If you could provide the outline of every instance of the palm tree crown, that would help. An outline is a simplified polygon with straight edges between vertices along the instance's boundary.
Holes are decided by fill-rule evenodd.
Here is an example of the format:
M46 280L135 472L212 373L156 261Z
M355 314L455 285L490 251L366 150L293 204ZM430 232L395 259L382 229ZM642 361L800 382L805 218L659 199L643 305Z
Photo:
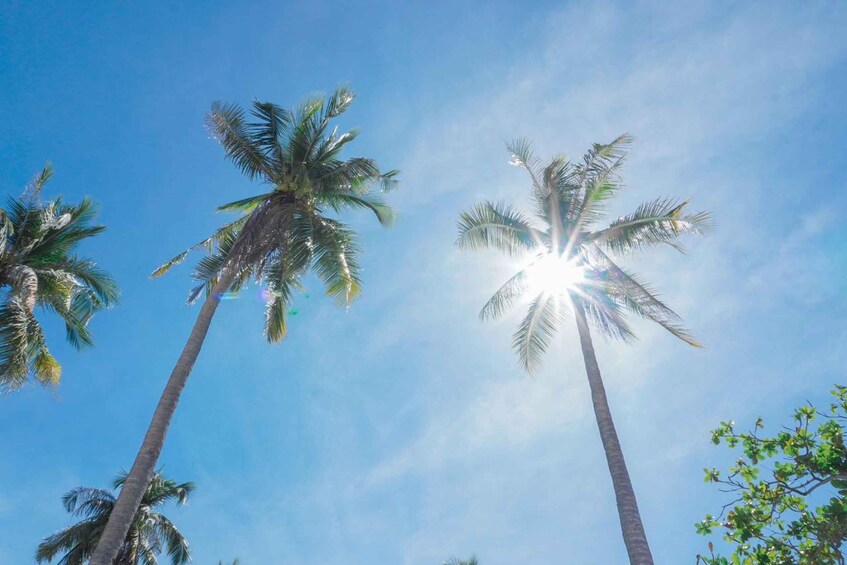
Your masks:
M632 139L625 134L607 145L594 144L579 163L573 163L560 156L545 166L534 156L529 142L521 140L509 144L513 165L523 167L531 177L535 219L502 203L482 202L460 216L458 246L462 249L493 248L529 260L486 303L479 315L484 319L497 318L519 298L530 292L534 294L527 313L514 334L513 345L524 368L531 372L539 368L542 356L572 303L582 308L595 329L605 336L630 340L635 337L626 321L626 310L653 321L690 345L699 346L680 322L680 317L657 297L653 290L634 274L619 266L611 257L655 245L666 244L682 250L677 240L682 234L701 234L710 226L709 213L685 214L686 203L663 197L644 203L630 214L620 217L603 227L596 227L603 216L604 207L623 187L618 173Z
M244 111L236 105L214 103L206 124L223 146L229 159L251 180L257 180L268 186L267 192L220 206L217 210L239 212L240 217L154 271L153 276L159 276L185 259L190 251L203 248L209 252L195 268L193 276L199 283L189 294L189 303L211 292L226 270L234 278L229 290L237 291L252 280L267 285L265 333L270 342L280 341L286 334L286 310L307 271L312 267L325 285L327 294L343 304L349 304L361 291L357 236L348 226L326 214L353 209L367 209L374 213L381 225L391 225L393 212L378 194L393 188L397 171L382 173L374 160L359 157L342 160L339 156L344 146L357 136L357 129L341 133L329 123L348 109L355 96L345 88L339 88L329 99L312 98L292 112L270 103L254 101L251 114L256 121L247 123Z
M61 374L61 365L49 352L44 333L34 313L37 306L59 315L65 323L68 341L77 349L94 344L87 325L94 313L115 303L118 296L117 286L112 277L89 259L77 257L73 252L80 242L103 231L106 227L92 224L97 211L93 201L85 197L79 204L66 204L59 198L44 202L39 198L44 185L53 174L49 164L35 177L21 197L8 199L6 206L0 210L0 390L11 390L24 385L31 376L46 386L58 384Z
M157 555L166 550L173 565L188 563L190 559L189 544L172 522L153 510L170 502L184 505L195 486L190 482L178 484L157 472L144 494L141 506L135 516L130 529L114 563L118 565L158 565ZM108 490L85 487L80 487L70 491L63 496L63 505L68 512L83 520L43 540L36 553L36 562L50 562L56 555L63 554L58 565L84 565L97 543L115 503L115 496ZM123 473L112 483L115 489L121 488L127 475Z

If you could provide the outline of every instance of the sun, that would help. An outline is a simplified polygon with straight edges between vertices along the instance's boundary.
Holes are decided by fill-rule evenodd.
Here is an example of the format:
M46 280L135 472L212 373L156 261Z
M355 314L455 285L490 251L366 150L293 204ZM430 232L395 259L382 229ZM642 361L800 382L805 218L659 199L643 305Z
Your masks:
M568 260L557 254L550 253L536 260L526 270L528 286L533 293L558 294L574 289L585 280L585 269L572 259Z

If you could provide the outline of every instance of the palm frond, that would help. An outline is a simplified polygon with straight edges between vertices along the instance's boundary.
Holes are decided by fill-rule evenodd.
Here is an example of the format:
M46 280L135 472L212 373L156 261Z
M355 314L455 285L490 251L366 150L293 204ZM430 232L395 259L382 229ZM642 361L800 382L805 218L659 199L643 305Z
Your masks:
M265 193L254 196L228 203L217 207L217 211L223 211L225 212L234 211L242 213L248 213L252 211L263 202L265 202L274 193Z
M0 390L7 392L20 387L25 384L29 371L29 360L27 354L29 347L29 317L20 297L11 297L4 303L0 304Z
M268 341L272 343L277 343L287 336L287 328L286 315L292 299L294 291L302 288L300 282L300 275L308 265L308 260L297 262L296 256L292 254L282 253L275 260L274 264L268 270L265 276L265 280L268 286L268 295L266 303L265 334Z
M604 246L615 253L625 253L656 245L667 244L681 251L684 250L676 240L683 234L704 235L711 229L711 215L707 212L700 212L693 214L682 214L688 201L679 202L672 199L660 198L643 204L632 213L617 219L606 228L592 234L588 239L595 244Z
M341 223L325 218L315 218L314 223L314 267L316 275L323 281L327 295L335 299L339 305L348 305L361 293L360 268L358 262L359 249L354 232L346 228Z
M155 530L164 542L168 554L173 564L178 565L188 563L191 559L189 543L179 530L175 527L173 523L161 514L154 514L151 521Z
M494 249L502 251L512 256L520 256L536 248L544 238L544 234L530 225L528 218L511 207L503 204L485 201L474 206L468 211L461 214L458 224L459 234L457 245L461 250Z
M533 189L537 197L543 198L546 194L544 185L541 178L540 161L534 154L531 141L526 138L519 138L505 144L511 156L510 164L519 167L523 167L529 174L533 184Z
M210 252L225 239L230 238L241 230L249 217L245 216L223 226L217 230L209 237L198 243L193 245L181 253L171 259L156 269L150 274L151 278L157 278L163 275L173 267L182 263L193 250L205 249Z
M531 303L527 313L513 335L513 346L518 356L520 364L530 373L536 372L541 367L541 360L557 330L558 325L562 318L563 303L558 297L541 292Z
M48 162L39 173L36 174L30 181L25 188L23 198L29 201L37 199L44 187L46 183L53 175L53 169L52 164Z
M620 267L600 249L594 248L595 258L602 266L604 277L607 284L606 291L612 299L617 301L624 307L642 317L657 323L678 338L692 346L698 348L702 347L693 336L681 323L681 317L662 301L658 297L648 284L639 281L635 275L626 271Z
M505 284L501 286L482 308L479 315L482 320L498 319L527 289L526 269L520 271L508 280Z
M99 518L95 518L82 521L46 538L39 544L35 557L37 563L49 562L60 553L66 553L56 565L83 565L99 539L99 534L106 522Z
M335 211L340 213L350 209L366 209L371 211L377 218L380 224L387 227L392 225L394 221L394 211L383 199L375 195L366 194L362 195L354 195L335 192L330 195L326 195L321 199L325 202Z
M243 109L235 105L215 101L212 105L210 111L207 115L207 127L218 142L223 146L228 158L234 163L245 176L252 180L263 177L269 180L274 181L273 171L268 167L261 147L251 135L249 126L245 122Z
M629 325L619 303L614 300L600 288L587 285L580 288L581 295L572 295L572 300L579 300L582 305L588 322L606 339L619 339L628 343L633 342L636 338Z
M254 99L252 115L260 121L248 125L251 137L262 150L266 157L272 161L275 167L281 167L285 161L285 151L282 145L282 141L292 129L294 117L291 112L285 109L268 102L260 102Z
M77 487L64 494L62 498L62 503L66 511L76 516L80 516L88 518L100 515L101 513L110 511L111 507L116 501L113 495L109 490L87 487Z

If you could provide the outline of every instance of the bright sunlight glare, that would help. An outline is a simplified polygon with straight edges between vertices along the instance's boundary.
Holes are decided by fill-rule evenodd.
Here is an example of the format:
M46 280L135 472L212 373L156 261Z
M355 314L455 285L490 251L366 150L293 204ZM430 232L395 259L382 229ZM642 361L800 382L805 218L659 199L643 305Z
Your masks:
M540 258L527 268L527 280L529 288L535 295L542 292L549 294L557 294L572 289L585 280L584 268L572 260L568 260L556 254L551 253Z

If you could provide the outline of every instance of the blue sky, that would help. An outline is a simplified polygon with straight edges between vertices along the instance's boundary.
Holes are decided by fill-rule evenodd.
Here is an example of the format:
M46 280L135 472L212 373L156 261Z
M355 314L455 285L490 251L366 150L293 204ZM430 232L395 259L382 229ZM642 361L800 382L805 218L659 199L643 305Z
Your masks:
M363 128L354 150L401 171L397 225L387 232L365 217L355 217L365 249L365 295L347 312L335 308L315 284L298 300L289 338L278 347L263 342L258 288L222 305L180 405L161 460L170 476L199 483L195 498L169 514L192 543L196 564L240 557L245 564L391 563L425 565L476 552L484 565L624 562L624 550L574 331L567 327L536 377L522 375L508 344L519 310L499 323L481 325L475 314L510 268L497 255L460 255L453 249L457 212L482 198L527 202L527 180L507 163L504 141L531 136L540 153L579 156L589 143L629 132L638 139L625 173L628 188L614 214L660 194L691 199L695 208L713 210L718 227L712 238L690 242L687 256L665 251L628 262L655 283L708 348L694 351L646 324L635 324L642 338L635 346L598 343L599 360L657 563L687 563L706 546L692 525L724 499L702 480L702 467L728 462L730 454L709 444L709 430L722 420L782 422L797 403L824 399L831 384L844 379L847 176L842 165L847 124L847 8L840 2L702 2L671 7L649 2L428 3L421 7L380 4L185 3L179 5L0 2L0 175L4 194L15 194L48 159L57 171L46 193L96 197L109 230L83 250L115 274L122 286L122 304L93 320L98 347L78 355L61 342L61 329L51 324L53 349L64 365L64 381L54 393L33 387L0 399L0 564L29 563L40 539L68 524L59 496L76 485L106 486L119 469L130 465L163 385L198 310L184 305L190 267L153 282L148 272L223 221L214 206L255 193L203 129L203 114L215 99L247 104L253 97L292 106L309 93L347 84L360 96L342 124Z

